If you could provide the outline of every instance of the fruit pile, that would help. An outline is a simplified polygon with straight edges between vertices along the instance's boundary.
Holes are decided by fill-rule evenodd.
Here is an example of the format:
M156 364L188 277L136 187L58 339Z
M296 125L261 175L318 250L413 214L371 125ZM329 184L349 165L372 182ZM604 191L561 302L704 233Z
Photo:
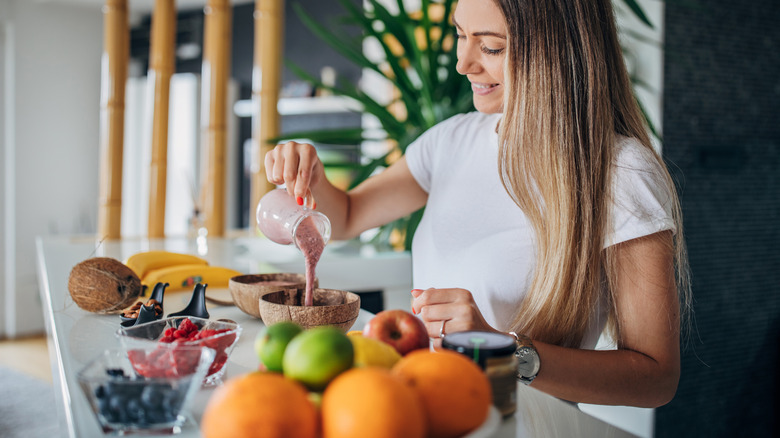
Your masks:
M411 313L400 310L379 312L362 330L346 334L332 327L320 327L304 330L292 322L277 323L263 329L256 339L255 348L261 362L260 371L232 378L216 390L205 409L201 424L201 432L205 438L275 437L342 438L371 436L377 438L414 437L452 438L462 436L477 428L487 419L492 398L489 380L480 368L467 357L451 351L431 351L424 324Z
M208 284L213 288L228 288L229 278L243 274L230 268L209 265L206 260L193 255L164 251L144 251L131 256L123 263L137 275L143 286L152 287L158 283L170 283L169 291L190 289L198 283Z
M166 424L175 422L185 400L188 384L174 385L167 382L146 382L125 376L123 369L109 369L105 372L113 379L95 388L95 394L98 412L107 422L127 426L143 428L152 425Z

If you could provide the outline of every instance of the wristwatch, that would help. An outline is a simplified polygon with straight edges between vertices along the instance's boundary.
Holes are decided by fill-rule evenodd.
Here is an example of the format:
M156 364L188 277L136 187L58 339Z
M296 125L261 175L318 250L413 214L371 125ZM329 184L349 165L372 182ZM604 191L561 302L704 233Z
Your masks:
M517 347L515 354L517 361L517 379L528 386L536 377L540 369L540 359L536 349L534 347L531 339L526 336L518 334L514 332L509 332L516 340Z

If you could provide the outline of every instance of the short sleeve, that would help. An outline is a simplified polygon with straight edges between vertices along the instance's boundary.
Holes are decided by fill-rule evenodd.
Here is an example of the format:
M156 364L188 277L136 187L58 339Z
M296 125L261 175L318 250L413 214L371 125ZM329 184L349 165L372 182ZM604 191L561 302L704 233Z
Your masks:
M676 231L672 213L674 198L672 194L673 189L665 177L666 172L651 151L646 149L634 139L622 138L618 143L617 155L613 178L612 229L605 239L605 247L666 230Z
M405 154L407 164L412 175L424 191L430 192L436 164L440 161L436 159L436 155L442 144L448 144L448 133L452 132L451 126L463 118L465 114L458 114L436 125L425 132L407 147Z

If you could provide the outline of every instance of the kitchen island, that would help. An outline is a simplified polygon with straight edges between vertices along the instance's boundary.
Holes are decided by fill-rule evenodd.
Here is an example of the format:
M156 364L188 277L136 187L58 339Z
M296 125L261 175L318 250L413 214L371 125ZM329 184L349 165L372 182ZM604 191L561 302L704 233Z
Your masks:
M90 257L110 257L121 260L140 251L161 250L198 254L216 266L225 266L246 273L285 272L303 272L303 258L294 248L275 245L256 237L214 238L199 242L187 238L145 239L124 239L116 241L98 241L92 236L54 236L37 238L38 276L47 334L60 427L63 435L78 438L101 436L102 432L76 379L76 374L86 363L106 349L120 347L114 334L119 327L119 317L115 315L99 315L82 310L71 300L67 286L70 270L78 263ZM386 306L409 308L410 272L411 261L408 253L374 251L371 247L339 243L329 244L318 266L317 273L321 287L348 290L382 290L386 295ZM518 409L514 416L500 421L477 436L506 437L629 437L633 435L579 411L576 407L520 383L517 388ZM253 348L254 337L263 326L261 321L232 306L208 304L212 319L226 318L234 320L242 326L243 332L226 365L225 379L255 370L259 363ZM182 428L180 437L199 437L198 422L214 388L203 388L197 394L191 410L191 416ZM187 292L166 292L164 305L166 314L184 308L191 295ZM223 301L231 299L227 289L209 289L206 294ZM353 328L360 329L374 315L362 309Z

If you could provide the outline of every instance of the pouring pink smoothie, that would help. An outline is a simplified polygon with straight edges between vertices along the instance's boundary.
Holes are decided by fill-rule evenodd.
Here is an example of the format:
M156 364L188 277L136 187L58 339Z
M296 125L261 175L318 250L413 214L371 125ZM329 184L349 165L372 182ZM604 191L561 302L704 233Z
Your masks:
M326 243L330 236L330 223L327 217L321 213L311 209L297 205L294 199L283 189L276 189L267 193L258 204L256 212L256 218L258 227L263 234L271 240L282 245L294 244L303 253L305 264L306 286L304 305L309 306L313 305L313 292L316 275L316 266L322 254Z

